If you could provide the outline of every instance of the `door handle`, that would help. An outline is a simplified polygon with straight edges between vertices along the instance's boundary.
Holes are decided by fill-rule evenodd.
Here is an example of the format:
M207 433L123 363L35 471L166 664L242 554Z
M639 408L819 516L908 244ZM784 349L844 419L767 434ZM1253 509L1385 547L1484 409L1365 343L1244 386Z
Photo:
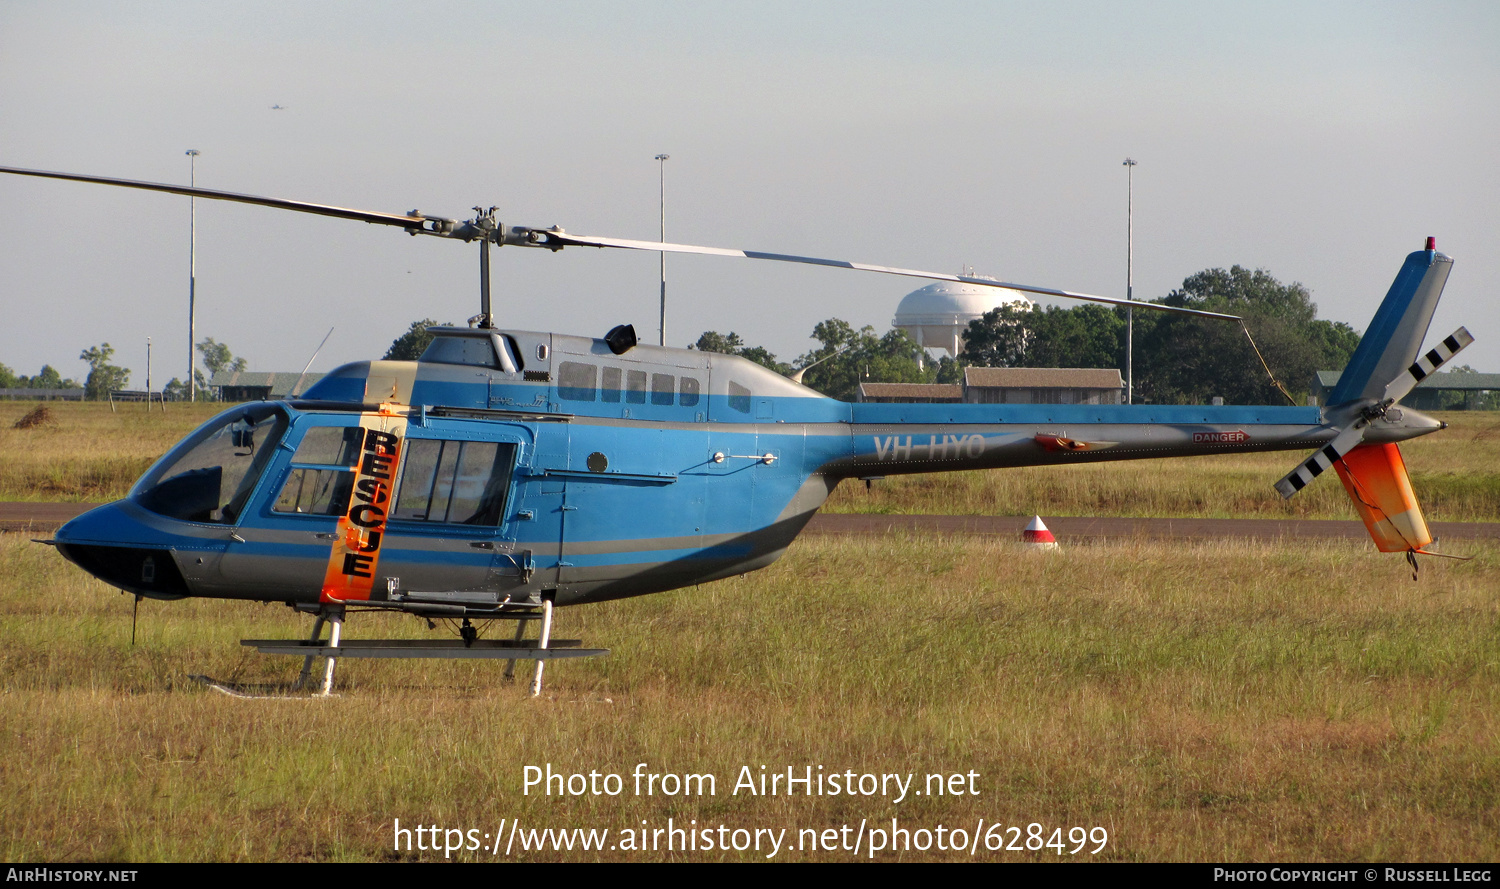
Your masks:
M473 548L479 549L494 550L494 543L486 541L477 541L475 542L470 542L469 546Z

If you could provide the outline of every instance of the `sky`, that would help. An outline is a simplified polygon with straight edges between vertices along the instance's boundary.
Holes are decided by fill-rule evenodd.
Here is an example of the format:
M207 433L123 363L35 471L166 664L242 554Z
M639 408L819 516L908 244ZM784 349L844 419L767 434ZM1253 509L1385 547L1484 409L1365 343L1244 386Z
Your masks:
M1127 156L1134 159L1135 296L1159 298L1201 269L1242 264L1309 287L1322 315L1364 329L1403 259L1430 235L1457 261L1428 342L1466 324L1478 339L1458 362L1500 372L1500 163L1500 5L1491 3L743 2L189 3L0 1L0 165L186 184L194 148L199 186L375 210L467 218L475 205L496 207L500 221L623 238L657 237L659 175L664 175L667 240L952 272L967 267L1006 280L1123 298L1126 280ZM358 223L211 201L197 201L197 335L226 343L255 370L299 371L332 327L314 370L377 357L417 318L461 322L478 311L478 247ZM155 387L186 372L190 222L188 198L0 175L0 363L32 375L45 363L82 380L81 350L108 341L142 387L150 337ZM711 257L668 257L667 344L685 347L706 330L732 331L788 360L810 350L813 325L832 316L885 331L902 296L925 282L840 270ZM499 326L599 336L620 322L657 341L657 254L570 248L559 253L507 247L493 253L495 309Z

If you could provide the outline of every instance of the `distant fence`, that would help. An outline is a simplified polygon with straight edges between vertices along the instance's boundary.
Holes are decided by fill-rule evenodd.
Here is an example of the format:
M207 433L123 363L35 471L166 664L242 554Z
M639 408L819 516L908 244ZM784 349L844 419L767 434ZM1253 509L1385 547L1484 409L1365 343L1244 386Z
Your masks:
M108 394L112 412L114 412L116 402L146 402L148 411L153 402L161 405L162 410L165 411L165 400L162 393L143 390L113 390Z
M36 388L0 388L0 399L23 400L56 400L79 401L84 400L86 390L82 388L48 389Z

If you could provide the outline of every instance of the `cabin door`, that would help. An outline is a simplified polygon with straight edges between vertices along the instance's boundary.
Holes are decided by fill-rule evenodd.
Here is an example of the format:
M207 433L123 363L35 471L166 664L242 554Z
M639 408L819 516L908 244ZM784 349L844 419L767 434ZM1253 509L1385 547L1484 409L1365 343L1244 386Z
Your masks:
M484 440L441 429L423 429L422 436L408 435L401 463L401 478L385 529L386 538L381 548L378 584L382 593L393 583L401 592L477 592L502 594L519 584L520 564L516 559L510 507L511 491L520 445L517 440Z

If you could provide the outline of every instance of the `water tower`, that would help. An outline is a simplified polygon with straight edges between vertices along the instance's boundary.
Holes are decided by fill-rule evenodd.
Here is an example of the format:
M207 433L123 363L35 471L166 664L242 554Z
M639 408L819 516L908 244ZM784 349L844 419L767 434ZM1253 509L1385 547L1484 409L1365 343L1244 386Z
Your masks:
M1019 291L957 282L937 282L913 291L904 297L897 308L893 326L906 330L917 343L928 349L939 349L956 358L963 348L962 335L971 321L981 318L986 312L1003 305L1013 305L1024 310L1030 310L1032 301Z

